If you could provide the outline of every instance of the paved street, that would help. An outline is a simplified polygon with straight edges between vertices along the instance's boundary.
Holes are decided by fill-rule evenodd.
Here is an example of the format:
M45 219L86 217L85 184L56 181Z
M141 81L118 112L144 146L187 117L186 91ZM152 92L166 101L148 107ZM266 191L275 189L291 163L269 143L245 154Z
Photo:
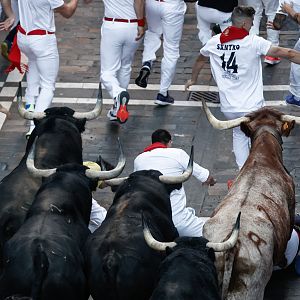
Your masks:
M227 192L227 180L235 177L237 173L232 147L231 131L216 131L208 123L201 108L200 102L191 100L201 98L194 92L201 92L203 97L215 96L217 91L207 62L201 72L197 85L193 88L194 94L184 92L183 85L190 78L192 66L199 52L200 43L198 39L193 5L189 5L186 17L181 47L181 56L178 62L176 74L170 93L175 98L176 104L169 107L156 107L153 102L157 94L160 74L161 49L158 53L158 59L149 80L149 87L146 91L134 85L134 80L141 65L141 46L138 51L133 66L131 84L129 90L131 97L129 109L130 117L127 123L122 126L110 123L106 117L106 113L112 102L105 90L103 94L105 106L100 117L87 123L83 138L84 160L95 160L100 154L106 159L114 163L117 157L117 137L121 138L127 161L124 176L132 172L134 158L150 141L151 133L158 128L165 128L174 134L174 146L184 148L188 153L191 145L195 145L195 161L209 169L218 182L213 188L204 188L194 177L185 184L189 205L195 208L199 215L210 216L213 210ZM101 19L103 15L103 6L101 0L95 0L89 6L81 3L73 18L66 20L56 15L57 34L60 56L60 71L53 105L66 106L83 111L91 109L96 100L99 77L99 42ZM0 56L0 103L11 109L12 119L4 120L0 114L0 127L3 122L0 132L0 179L10 173L20 160L24 153L26 142L24 135L28 128L27 123L18 114L14 100L20 77L16 74L7 75L3 72L7 65L6 61ZM290 62L282 61L279 65L272 67L264 65L265 96L268 104L284 112L300 116L300 108L286 106L283 100L288 91ZM265 299L300 299L300 280L291 269L274 275L267 289ZM294 177L296 186L297 211L300 212L300 160L300 129L297 125L289 137L284 139L283 149L285 165ZM292 48L298 38L297 26L289 21L281 33L281 45ZM97 191L94 196L107 209L112 201L113 194L108 189ZM217 104L211 104L211 108L216 117L224 119ZM0 32L0 40L4 39L4 34ZM262 35L265 36L265 30L262 26Z

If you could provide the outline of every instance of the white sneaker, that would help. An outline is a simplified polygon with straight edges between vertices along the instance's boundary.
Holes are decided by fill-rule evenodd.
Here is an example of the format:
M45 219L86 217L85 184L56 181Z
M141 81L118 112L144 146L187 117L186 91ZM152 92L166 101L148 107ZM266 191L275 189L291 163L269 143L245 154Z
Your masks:
M108 111L107 116L108 117L110 121L117 121L117 118L115 114L114 113L114 108L112 108Z

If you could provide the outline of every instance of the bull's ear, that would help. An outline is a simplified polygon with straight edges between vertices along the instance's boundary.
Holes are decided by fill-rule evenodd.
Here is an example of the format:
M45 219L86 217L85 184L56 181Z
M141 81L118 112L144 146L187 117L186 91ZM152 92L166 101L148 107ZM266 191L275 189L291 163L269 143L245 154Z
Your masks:
M165 251L167 256L171 254L173 251L174 250L170 247L166 247L166 250Z
M242 122L240 125L241 130L245 133L246 136L250 137L252 135L253 131L253 129L249 122Z
M86 118L82 119L76 119L76 125L80 133L84 132L85 128L86 120Z
M209 258L214 262L215 260L215 253L213 249L211 248L206 247L207 253Z
M283 122L281 129L282 135L287 137L288 135L289 137L290 131L294 128L295 122L294 120L289 122L287 121Z

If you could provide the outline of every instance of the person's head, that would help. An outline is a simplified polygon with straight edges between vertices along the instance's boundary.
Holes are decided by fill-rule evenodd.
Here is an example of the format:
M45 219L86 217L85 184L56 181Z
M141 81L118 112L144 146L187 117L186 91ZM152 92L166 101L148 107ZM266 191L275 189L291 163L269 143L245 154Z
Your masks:
M158 129L152 133L152 143L156 143L157 142L162 143L167 146L171 146L172 140L171 134L166 130L162 129Z
M234 8L234 9L231 16L232 21L232 25L239 28L243 28L249 32L253 24L254 14L255 16L255 11L253 7L247 6L238 6Z

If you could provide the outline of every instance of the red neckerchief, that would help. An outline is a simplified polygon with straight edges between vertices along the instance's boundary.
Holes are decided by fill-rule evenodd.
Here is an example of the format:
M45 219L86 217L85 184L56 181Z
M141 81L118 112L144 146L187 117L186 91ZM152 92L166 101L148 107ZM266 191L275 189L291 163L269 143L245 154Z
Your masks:
M8 58L11 63L9 67L4 71L7 73L8 73L12 71L16 68L18 69L21 74L22 74L27 71L28 71L28 67L26 64L22 63L21 62L21 54L20 50L18 46L17 39L17 32L14 37L13 43L8 55ZM18 32L19 30L19 25L17 31Z
M220 36L220 40L221 44L234 40L238 39L242 39L249 35L249 32L243 28L233 27L235 26L229 26L222 32Z
M156 143L151 144L145 148L144 148L143 152L147 152L153 150L153 149L162 148L166 148L168 147L164 144L159 142L154 142Z

